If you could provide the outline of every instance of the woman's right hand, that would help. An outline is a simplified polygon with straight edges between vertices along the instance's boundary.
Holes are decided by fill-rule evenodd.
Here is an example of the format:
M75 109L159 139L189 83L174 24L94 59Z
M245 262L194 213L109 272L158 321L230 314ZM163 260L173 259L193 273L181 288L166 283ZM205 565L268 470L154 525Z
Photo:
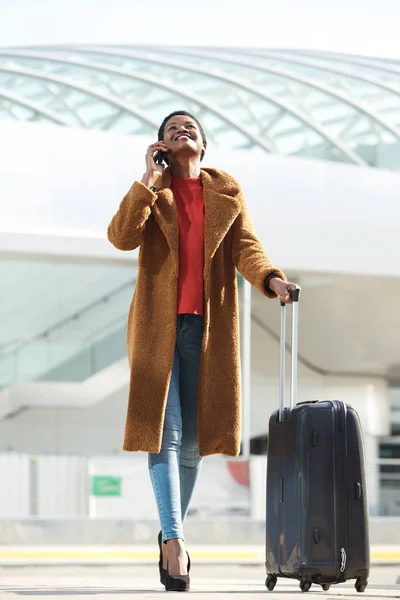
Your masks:
M146 161L146 171L143 177L141 182L148 187L153 186L159 177L163 172L165 167L155 162L154 155L160 151L166 153L168 152L166 144L162 140L150 145L147 150L145 159Z

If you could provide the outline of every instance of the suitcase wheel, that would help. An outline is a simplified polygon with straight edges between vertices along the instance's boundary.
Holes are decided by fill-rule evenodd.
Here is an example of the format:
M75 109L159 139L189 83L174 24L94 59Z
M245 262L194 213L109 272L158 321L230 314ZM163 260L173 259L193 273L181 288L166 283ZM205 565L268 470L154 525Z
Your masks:
M302 592L307 592L310 590L312 583L309 581L302 579L300 583L300 588Z
M268 576L265 583L266 586L269 591L273 591L277 582L277 577L273 575L268 575Z
M355 585L357 592L362 593L364 592L367 586L368 582L366 580L358 578Z
M322 587L323 591L329 591L329 590L331 586L331 584L322 584Z

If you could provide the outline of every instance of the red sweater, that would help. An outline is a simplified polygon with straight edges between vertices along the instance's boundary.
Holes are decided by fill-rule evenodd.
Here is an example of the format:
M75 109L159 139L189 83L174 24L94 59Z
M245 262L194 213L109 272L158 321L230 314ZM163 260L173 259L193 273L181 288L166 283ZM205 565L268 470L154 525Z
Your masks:
M179 266L178 289L178 314L185 313L203 315L203 293L204 247L204 202L201 178L180 178L172 177L171 189L173 193L176 206L179 224Z

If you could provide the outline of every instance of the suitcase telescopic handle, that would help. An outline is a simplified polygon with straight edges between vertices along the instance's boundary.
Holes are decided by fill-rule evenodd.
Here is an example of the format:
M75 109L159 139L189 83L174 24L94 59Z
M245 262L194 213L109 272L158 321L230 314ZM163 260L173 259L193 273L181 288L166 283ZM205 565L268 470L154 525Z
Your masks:
M291 401L290 406L292 410L297 402L297 374L298 352L298 306L301 289L299 286L294 289L289 291L292 301L292 325L291 370ZM281 301L281 321L280 344L280 393L279 416L279 420L283 420L285 400L285 365L286 343L286 304Z

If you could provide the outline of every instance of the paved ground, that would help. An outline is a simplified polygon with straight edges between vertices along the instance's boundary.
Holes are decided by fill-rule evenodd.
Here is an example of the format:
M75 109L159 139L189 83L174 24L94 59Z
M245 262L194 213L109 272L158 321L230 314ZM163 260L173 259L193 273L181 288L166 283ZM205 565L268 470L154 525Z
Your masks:
M83 600L88 597L98 600L106 600L153 599L162 598L165 593L164 589L158 581L156 566L143 565L119 566L67 566L58 566L0 567L0 599L6 599L30 597L34 600L62 600ZM268 592L264 585L265 574L262 566L240 565L234 564L205 566L194 564L191 575L192 583L191 594L195 595L196 600L209 600L214 598L218 600L259 600L262 595L271 600L298 598L302 597L297 584L284 580L279 581L274 592ZM331 588L330 592L323 592L320 587L314 586L309 593L313 597L317 596L326 600L358 598L368 600L372 598L400 598L400 566L372 567L369 586L364 594L357 594L351 582ZM181 597L181 594L170 593L167 598Z

